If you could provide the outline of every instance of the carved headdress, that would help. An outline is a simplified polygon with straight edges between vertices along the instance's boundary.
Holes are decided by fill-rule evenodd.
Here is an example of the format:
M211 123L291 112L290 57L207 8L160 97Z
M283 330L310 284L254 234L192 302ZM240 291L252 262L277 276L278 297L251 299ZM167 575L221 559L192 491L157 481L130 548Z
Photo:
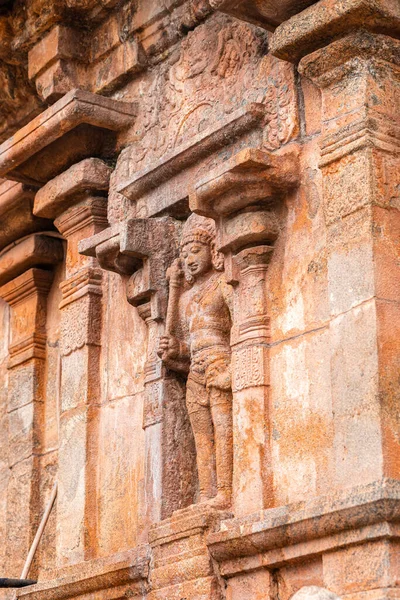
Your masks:
M223 256L216 248L216 229L215 220L192 213L184 224L180 244L181 250L186 244L196 242L210 245L212 257L213 265L216 270L222 271L224 267L224 261Z

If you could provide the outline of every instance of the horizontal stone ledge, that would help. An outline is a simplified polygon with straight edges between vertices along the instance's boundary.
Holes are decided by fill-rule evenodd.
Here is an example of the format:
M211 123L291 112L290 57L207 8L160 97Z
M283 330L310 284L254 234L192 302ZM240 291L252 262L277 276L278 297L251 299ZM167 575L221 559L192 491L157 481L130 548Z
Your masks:
M98 158L88 158L72 166L67 170L50 181L38 191L35 197L33 212L38 216L54 219L61 214L64 210L77 203L87 194L102 195L108 190L111 172L111 168Z
M346 531L370 526L384 522L400 522L400 481L388 479L380 481L327 496L313 498L308 501L266 510L245 517L222 522L221 531L208 535L207 545L214 559L220 562L249 557L275 549L286 548L295 544L323 538Z
M0 220L1 224L0 233L0 251L9 244L31 233L43 230L49 230L53 227L51 221L34 216L32 212L36 189L13 181L6 180L0 182Z
M73 164L85 158L99 154L110 140L106 132L117 132L129 126L134 120L137 113L137 104L118 101L88 92L75 89L68 93L53 105L35 118L0 146L0 177L4 177L32 185L41 186Z
M246 133L261 125L266 117L266 107L260 103L249 103L219 122L219 126L210 128L191 139L186 143L182 144L142 171L136 172L130 177L119 185L117 191L131 200L137 200L148 191L171 179L177 174L195 164L208 154L228 145ZM124 153L130 153L128 148Z
M21 240L4 251L0 255L0 286L2 286L31 268L55 265L63 260L64 253L62 241L56 233L54 235L42 233L40 234L34 234Z
M259 0L256 2L253 0L210 0L211 6L220 11L240 19L272 31L281 23L316 1L317 0Z
M85 597L89 594L91 598L102 598L101 591L127 586L126 592L133 587L136 594L145 593L147 586L147 580L149 572L149 565L150 555L148 546L140 546L134 549L121 553L115 554L109 557L96 559L57 570L51 573L52 580L40 582L36 585L21 589L17 592L16 597L26 600L56 600ZM124 591L122 595L127 597Z
M321 0L283 23L277 28L271 40L270 49L272 54L281 59L296 63L302 58L314 51L327 45L334 40L358 29L387 34L393 37L400 36L400 5L390 0L343 0L339 2L335 0Z

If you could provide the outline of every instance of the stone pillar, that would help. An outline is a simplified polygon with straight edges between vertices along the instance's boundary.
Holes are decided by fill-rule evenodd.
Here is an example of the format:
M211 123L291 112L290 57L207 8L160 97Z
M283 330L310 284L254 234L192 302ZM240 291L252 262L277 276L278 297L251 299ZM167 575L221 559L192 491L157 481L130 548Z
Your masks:
M233 507L235 516L239 517L259 511L274 505L272 469L270 452L269 391L269 339L270 333L266 281L274 243L278 237L282 215L281 207L283 198L297 183L298 164L295 150L277 155L253 149L246 149L231 158L195 184L190 200L190 205L193 211L216 220L218 232L218 249L224 254L227 279L234 286L233 327L231 336L232 352L233 431Z
M54 264L62 260L63 252L60 240L42 235L34 235L14 245L0 257L0 272L3 285L0 289L0 296L10 305L10 322L8 396L9 461L10 475L7 502L7 531L5 541L8 559L8 577L19 577L38 524L40 501L40 477L39 460L42 448L42 439L44 407L44 386L46 351L46 320L47 298L53 279L53 271L35 267L36 264Z
M349 0L340 4L327 0L320 1L278 28L272 41L272 50L276 56L299 63L299 71L321 88L323 105L320 166L323 177L324 208L327 231L327 253L330 317L332 391L334 418L334 471L330 480L335 488L342 488L379 480L383 477L400 478L399 398L398 374L400 366L399 342L400 324L400 280L399 255L400 201L398 178L400 162L400 132L398 118L400 106L400 35L400 6L383 0L360 2ZM334 28L336 40L331 42L331 33Z
M67 241L66 266L66 279L61 283L62 299L60 306L61 314L61 334L60 338L61 354L60 427L58 478L57 529L57 558L59 566L80 562L96 556L97 550L97 454L101 380L100 375L102 309L102 272L95 259L78 254L78 241L99 232L107 226L107 200L101 194L107 191L110 169L99 159L88 159L75 165L45 185L36 195L34 210L35 214L53 219L57 228Z
M255 512L273 504L273 486L270 455L268 402L269 398L269 321L266 292L266 281L269 263L273 250L271 246L257 246L243 250L236 255L235 259L239 272L237 291L239 308L236 323L238 331L232 347L234 454L233 484L234 514L238 516Z

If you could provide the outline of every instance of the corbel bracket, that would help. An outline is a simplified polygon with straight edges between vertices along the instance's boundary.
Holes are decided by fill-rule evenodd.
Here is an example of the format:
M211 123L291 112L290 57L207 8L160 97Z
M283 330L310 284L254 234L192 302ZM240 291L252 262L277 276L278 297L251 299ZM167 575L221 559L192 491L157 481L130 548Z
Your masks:
M103 269L112 271L124 276L130 276L127 285L127 297L129 302L138 309L143 318L150 317L157 322L165 317L168 288L165 274L168 267L177 255L178 247L178 233L176 221L169 217L150 219L131 219L122 224L117 224L94 236L80 242L79 248L80 254L97 257L100 265Z
M299 179L299 167L297 151L292 151L281 154L271 153L252 148L248 148L240 152L208 174L207 177L196 182L189 199L191 211L216 220L218 235L218 248L225 256L225 268L228 281L232 284L238 283L239 276L234 256L246 248L261 245L273 246L281 227L280 209L283 197L297 186Z
M297 185L299 171L297 153L293 152L282 154L276 154L252 148L247 148L234 156L209 173L207 177L196 182L193 192L190 196L190 207L193 212L216 219L226 216L255 204L272 202Z

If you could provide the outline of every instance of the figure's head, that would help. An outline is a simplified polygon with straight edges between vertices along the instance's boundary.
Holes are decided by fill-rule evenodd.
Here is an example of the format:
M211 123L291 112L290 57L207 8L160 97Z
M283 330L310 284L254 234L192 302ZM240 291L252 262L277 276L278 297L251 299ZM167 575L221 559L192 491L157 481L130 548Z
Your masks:
M191 283L201 275L213 269L219 270L223 270L223 257L216 249L215 241L216 237L215 221L192 213L186 222L183 228L182 237L180 247L180 256L182 260L185 273L187 280Z

